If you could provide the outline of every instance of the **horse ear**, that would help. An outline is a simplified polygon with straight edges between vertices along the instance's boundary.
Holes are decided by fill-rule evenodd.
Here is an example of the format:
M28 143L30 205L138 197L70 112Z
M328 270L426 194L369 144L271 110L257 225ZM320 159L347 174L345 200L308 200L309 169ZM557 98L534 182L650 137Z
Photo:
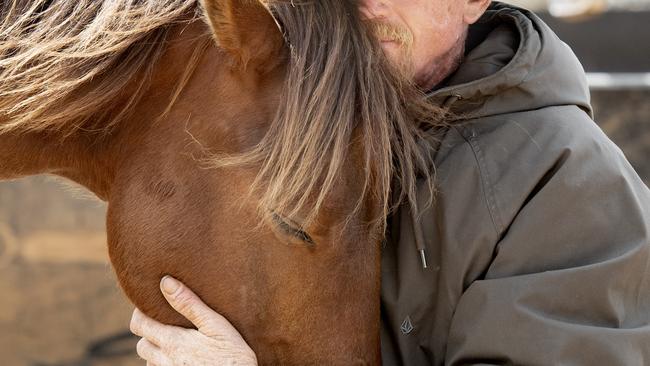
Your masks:
M281 29L268 7L262 0L200 0L205 12L217 43L234 57L239 67L246 68L250 63L259 71L268 71L276 66L284 43Z

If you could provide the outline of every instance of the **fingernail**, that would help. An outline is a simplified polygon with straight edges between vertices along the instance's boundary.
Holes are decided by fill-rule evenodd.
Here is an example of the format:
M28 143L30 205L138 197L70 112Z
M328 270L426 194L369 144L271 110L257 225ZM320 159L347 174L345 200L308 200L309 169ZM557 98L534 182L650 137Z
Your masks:
M178 289L180 287L180 283L176 280L170 276L166 275L168 276L163 277L161 284L162 290L166 293L170 295L174 294Z

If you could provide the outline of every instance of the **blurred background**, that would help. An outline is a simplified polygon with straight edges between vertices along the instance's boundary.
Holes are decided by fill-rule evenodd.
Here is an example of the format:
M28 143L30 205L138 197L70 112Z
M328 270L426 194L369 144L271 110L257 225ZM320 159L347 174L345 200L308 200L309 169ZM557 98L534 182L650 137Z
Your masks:
M134 354L135 340L128 335L128 324L132 308L120 292L108 261L104 228L105 206L82 189L51 177L41 176L0 184L0 364L12 366L60 366L143 365ZM573 48L588 72L597 123L621 148L646 183L650 182L650 46L650 0L514 0L510 3L534 10Z
M584 66L591 88L592 104L595 111L595 120L613 141L621 148L636 170L648 186L650 179L650 0L512 0L506 2L533 10L572 48Z

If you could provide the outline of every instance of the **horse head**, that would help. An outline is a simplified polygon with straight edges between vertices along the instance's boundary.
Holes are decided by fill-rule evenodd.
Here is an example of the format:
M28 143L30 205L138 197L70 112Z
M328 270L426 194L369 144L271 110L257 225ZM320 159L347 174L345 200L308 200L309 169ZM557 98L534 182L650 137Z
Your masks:
M179 97L164 118L151 122L148 111L160 110L160 98L142 103L132 120L118 128L121 141L118 160L123 161L114 178L109 199L108 226L109 252L118 277L127 295L143 312L167 324L191 325L166 304L157 287L162 275L172 274L198 293L203 300L235 325L259 356L260 364L379 364L379 260L381 227L374 220L381 209L378 200L365 193L367 175L361 142L352 138L362 132L350 125L332 126L337 116L324 114L331 109L313 105L319 115L310 122L324 124L310 129L294 116L283 119L283 100L292 92L285 90L291 50L269 8L258 1L208 0L202 2L216 45L208 46ZM179 79L168 74L186 62L195 46L191 41L203 32L203 24L194 24L183 31L179 29L153 75L152 90L174 90L169 82ZM332 158L336 159L336 172L328 171ZM329 90L323 98L347 91ZM327 133L341 141L323 141ZM319 198L323 185L328 185L327 192ZM283 147L271 140L287 140ZM274 154L278 159L270 163L267 156ZM308 133L286 132L304 128ZM231 162L239 156L244 162Z

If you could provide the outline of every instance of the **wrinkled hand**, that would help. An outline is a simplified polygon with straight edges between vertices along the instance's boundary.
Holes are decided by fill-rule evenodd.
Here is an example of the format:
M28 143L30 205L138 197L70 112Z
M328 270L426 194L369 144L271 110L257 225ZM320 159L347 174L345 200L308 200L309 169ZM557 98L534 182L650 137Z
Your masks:
M211 309L205 304L187 287L171 277L167 276L161 281L161 289L166 299L172 307L196 326L198 330L189 329L162 324L148 317L136 308L133 314L130 325L132 333L143 338L137 343L137 352L140 357L147 361L147 365L162 366L169 366L190 365L194 366L211 365L257 365L256 356L235 328L222 316Z

